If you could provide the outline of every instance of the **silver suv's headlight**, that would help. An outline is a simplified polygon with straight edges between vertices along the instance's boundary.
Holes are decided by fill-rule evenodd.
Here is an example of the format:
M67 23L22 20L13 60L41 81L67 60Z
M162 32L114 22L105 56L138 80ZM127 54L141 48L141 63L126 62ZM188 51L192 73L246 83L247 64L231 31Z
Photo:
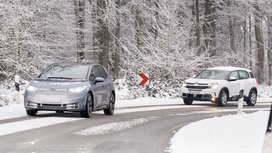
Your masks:
M32 92L34 92L38 90L39 89L33 86L29 85L26 90Z
M75 92L73 93L80 92L81 92L85 90L86 88L86 86L79 86L81 87L78 87L67 89L71 92Z
M208 86L213 89L217 88L217 87L219 83L215 82L217 83L212 83Z

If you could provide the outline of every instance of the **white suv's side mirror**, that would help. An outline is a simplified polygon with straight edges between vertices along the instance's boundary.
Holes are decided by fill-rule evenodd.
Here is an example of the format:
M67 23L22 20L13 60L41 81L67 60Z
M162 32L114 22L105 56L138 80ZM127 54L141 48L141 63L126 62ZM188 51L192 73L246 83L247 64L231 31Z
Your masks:
M238 79L235 77L231 77L230 76L229 81L236 81Z
M193 75L192 78L195 78L196 76L197 75Z

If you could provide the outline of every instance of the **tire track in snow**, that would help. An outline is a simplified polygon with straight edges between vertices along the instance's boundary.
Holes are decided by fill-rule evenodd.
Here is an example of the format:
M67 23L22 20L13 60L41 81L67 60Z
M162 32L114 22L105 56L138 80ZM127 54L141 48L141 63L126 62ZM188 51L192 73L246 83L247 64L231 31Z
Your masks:
M91 135L102 135L115 132L121 131L132 128L139 125L146 123L150 121L158 119L158 117L149 117L147 118L140 118L127 121L114 122L100 125L91 127L74 133L74 134L86 136Z

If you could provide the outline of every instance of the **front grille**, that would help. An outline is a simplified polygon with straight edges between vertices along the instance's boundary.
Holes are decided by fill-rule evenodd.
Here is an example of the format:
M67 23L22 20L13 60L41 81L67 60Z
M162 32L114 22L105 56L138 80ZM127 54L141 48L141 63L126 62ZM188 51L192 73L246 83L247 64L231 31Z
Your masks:
M40 107L38 108L49 109L65 109L66 107L66 105L52 104L40 104Z
M183 94L183 97L186 97L191 99L200 100L210 100L211 96L210 94Z
M206 89L210 87L208 86L197 86L191 85L187 85L187 88L196 89Z
M44 110L65 110L74 109L78 109L79 107L78 103L68 104L44 104L38 103L28 102L28 106L27 104L28 107L36 108Z

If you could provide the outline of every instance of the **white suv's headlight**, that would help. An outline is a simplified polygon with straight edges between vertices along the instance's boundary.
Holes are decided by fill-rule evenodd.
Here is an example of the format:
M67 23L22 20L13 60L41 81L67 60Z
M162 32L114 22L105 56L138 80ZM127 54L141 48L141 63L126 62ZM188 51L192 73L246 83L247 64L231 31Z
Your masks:
M38 90L39 89L33 86L29 85L26 90L32 92L34 92Z
M68 89L70 92L81 92L85 90L86 88L86 86L79 86L81 87L77 87Z
M186 88L187 84L188 83L184 82L183 81L182 88Z
M210 86L210 88L214 89L217 88L217 87L219 83L211 83Z

